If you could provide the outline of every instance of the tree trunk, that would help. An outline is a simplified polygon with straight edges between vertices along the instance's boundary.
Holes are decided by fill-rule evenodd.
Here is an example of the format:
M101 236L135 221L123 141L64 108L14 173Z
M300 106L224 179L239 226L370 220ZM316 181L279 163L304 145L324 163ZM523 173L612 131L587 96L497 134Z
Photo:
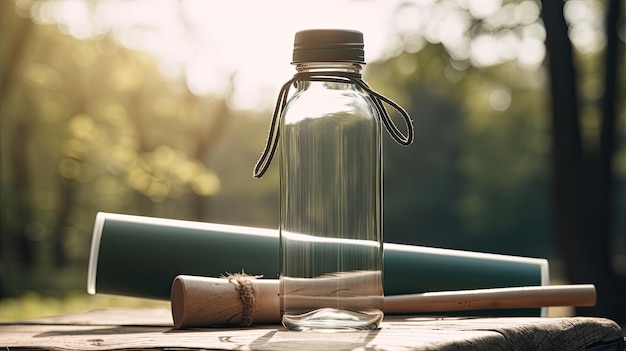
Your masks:
M617 275L611 263L612 251L611 246L611 236L613 228L613 172L612 162L615 152L615 139L617 88L617 78L621 76L618 67L618 59L620 51L623 55L623 46L618 36L619 26L619 16L621 12L621 0L611 0L607 3L606 18L606 46L604 66L604 94L601 101L602 117L600 136L599 154L593 158L594 164L592 186L587 188L595 196L593 206L592 227L598 235L598 252L597 263L599 272L597 286L600 299L595 308L580 308L576 311L582 314L589 314L609 317L623 324L626 323L626 277L621 277Z
M615 81L606 80L607 86L605 93L601 156L585 157L582 146L579 125L580 116L576 74L574 66L572 46L568 36L568 28L563 15L563 1L543 0L542 14L546 31L546 46L549 64L552 113L554 206L559 253L565 264L567 279L572 283L592 283L597 286L598 300L596 307L580 309L576 312L583 314L607 317L622 323L626 322L626 311L623 300L617 296L626 296L621 285L611 268L610 233L610 218L611 206L610 199L611 159L613 152L613 142L615 107ZM608 64L606 74L617 76L615 64ZM607 62L611 62L616 52L607 49ZM619 7L618 0L612 0L609 7ZM607 108L606 103L613 105Z
M36 243L27 237L26 225L32 220L30 198L30 172L26 155L26 149L30 139L31 131L31 120L27 114L13 119L16 120L15 130L10 138L11 142L7 145L7 150L3 150L2 155L7 155L13 166L5 172L12 175L5 181L14 180L11 191L13 198L3 199L2 206L12 207L2 209L3 215L0 233L3 237L0 242L18 249L9 256L7 247L0 249L0 261L15 259L28 270L34 268L35 260ZM8 100L19 73L18 66L25 50L28 45L30 36L35 25L30 19L18 18L15 14L15 4L8 0L0 5L2 28L11 29L10 33L3 34L3 40L8 42L5 55L0 63L0 105ZM0 297L4 290L0 286ZM16 110L10 113L18 113ZM7 121L1 121L4 125Z
M27 155L28 145L31 139L32 131L32 126L31 119L25 116L17 124L11 147L11 163L14 169L12 178L14 182L15 198L14 203L15 209L13 213L15 214L15 234L17 237L17 260L20 266L18 268L24 269L28 272L33 271L36 267L36 261L37 247L40 243L28 233L28 225L33 219L31 199L32 194L31 187L31 174Z
M207 162L214 150L220 137L224 132L231 113L226 100L231 98L234 90L233 83L233 77L231 77L227 93L224 99L218 103L220 104L213 113L213 121L208 128L199 128L193 131L195 142L193 157L202 162ZM199 221L210 221L210 211L209 206L210 197L194 193L191 200L192 204L193 219ZM192 113L204 114L200 110L199 98L189 91L187 93L187 106L192 108Z
M11 28L12 35L3 34L3 41L7 40L10 42L9 46L6 50L7 56L6 62L3 62L0 67L2 70L0 73L0 98L5 99L10 89L14 84L14 79L19 72L18 65L22 57L22 54L29 41L28 39L35 25L30 19L21 19L17 19L18 25ZM15 18L6 18L10 16L15 17L15 6L12 1L4 1L1 7L3 14L1 19L8 21L15 21Z
M70 225L70 218L75 206L76 202L75 200L77 191L77 185L75 180L65 179L59 178L59 187L60 207L57 213L56 223L53 229L54 236L53 251L54 265L58 268L64 268L68 263L67 253L65 250L64 239L64 229Z

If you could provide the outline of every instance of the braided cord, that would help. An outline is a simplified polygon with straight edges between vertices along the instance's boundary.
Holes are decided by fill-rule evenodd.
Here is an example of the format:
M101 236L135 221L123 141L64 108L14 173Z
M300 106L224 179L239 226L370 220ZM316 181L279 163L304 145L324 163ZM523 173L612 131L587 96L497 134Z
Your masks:
M260 179L268 169L275 154L280 134L279 121L286 106L289 91L292 85L301 81L331 82L340 83L351 83L356 85L368 93L387 131L394 140L401 145L406 146L410 145L413 141L414 135L412 120L406 111L399 105L390 99L378 93L369 87L361 78L361 74L340 71L334 72L298 72L288 81L284 84L280 90L270 125L269 134L264 150L259 160L254 167L253 176ZM396 110L403 118L406 125L407 131L405 136L394 123L384 105L387 104Z

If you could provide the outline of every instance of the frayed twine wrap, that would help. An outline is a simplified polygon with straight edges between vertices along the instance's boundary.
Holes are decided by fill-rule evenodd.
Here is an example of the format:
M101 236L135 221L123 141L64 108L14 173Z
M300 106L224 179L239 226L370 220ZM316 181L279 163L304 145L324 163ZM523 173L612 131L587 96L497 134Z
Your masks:
M238 324L244 327L248 327L252 325L256 301L254 280L263 276L249 276L243 272L241 273L228 274L222 278L228 279L230 283L234 284L239 294L240 301L242 302L242 319Z

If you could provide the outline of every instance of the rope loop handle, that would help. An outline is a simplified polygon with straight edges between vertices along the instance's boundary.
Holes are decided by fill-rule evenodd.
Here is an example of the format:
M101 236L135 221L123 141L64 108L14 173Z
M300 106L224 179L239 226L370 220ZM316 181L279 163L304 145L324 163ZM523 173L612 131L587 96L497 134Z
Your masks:
M283 85L279 93L269 129L269 135L263 152L259 160L254 167L253 177L257 178L261 178L268 169L275 154L280 134L280 119L286 105L290 87L300 81L314 81L344 83L351 83L356 85L368 93L389 135L400 145L407 146L413 142L414 134L413 123L408 113L399 105L390 99L378 93L369 87L361 78L360 74L340 71L334 72L298 72L288 81ZM384 104L389 105L399 113L404 120L407 130L406 135L397 127L391 118Z

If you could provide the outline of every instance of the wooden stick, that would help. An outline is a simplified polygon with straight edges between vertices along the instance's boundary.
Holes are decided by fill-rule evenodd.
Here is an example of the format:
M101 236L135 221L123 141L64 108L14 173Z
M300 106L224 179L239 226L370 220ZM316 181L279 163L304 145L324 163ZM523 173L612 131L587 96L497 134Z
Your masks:
M385 296L384 303L384 313L395 313L400 314L410 312L419 313L495 309L535 308L553 306L594 306L596 301L596 294L594 285L588 284L576 285L535 286L485 289L439 292L390 296Z
M591 284L585 285L564 285L499 288L413 294L388 296L384 296L384 312L390 314L408 314L493 309L536 308L554 306L594 306L596 299L595 287ZM171 301L172 314L176 328L203 327L217 325L242 325L242 321L247 321L245 300L242 296L240 283L221 278L198 277L181 275L176 278L172 286ZM253 324L267 324L280 323L279 281L275 279L250 280L254 286L254 307L250 319Z

